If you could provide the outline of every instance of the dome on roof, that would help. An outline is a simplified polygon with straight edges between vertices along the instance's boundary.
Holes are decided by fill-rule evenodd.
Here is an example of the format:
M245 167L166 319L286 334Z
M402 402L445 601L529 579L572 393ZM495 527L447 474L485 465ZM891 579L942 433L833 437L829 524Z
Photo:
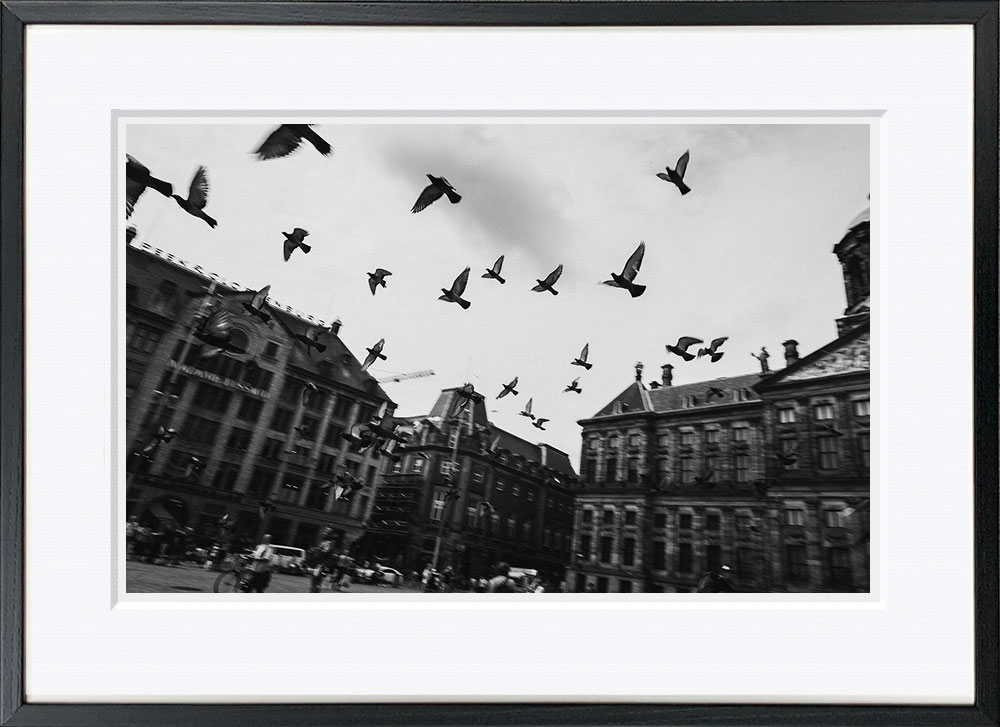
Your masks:
M854 218L848 226L848 233L863 223L870 222L870 207L866 208Z

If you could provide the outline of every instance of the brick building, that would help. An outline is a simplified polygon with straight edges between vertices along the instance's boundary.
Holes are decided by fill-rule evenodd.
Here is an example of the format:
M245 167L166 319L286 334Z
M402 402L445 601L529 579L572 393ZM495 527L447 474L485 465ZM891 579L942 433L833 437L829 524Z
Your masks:
M366 422L382 408L391 416L394 404L338 338L339 322L320 330L320 322L273 303L265 306L268 322L249 314L243 305L254 295L144 244L127 248L125 352L127 485L126 512L150 523L194 528L195 540L218 537L218 520L227 513L234 527L230 537L251 541L267 529L274 543L306 547L316 544L323 529L331 526L345 545L359 538L385 458L375 460L370 451L354 454L340 434L357 422ZM207 358L199 356L207 349L192 334L196 322L219 310L231 313L232 349ZM343 471L351 473L367 485L349 501L336 501L323 486ZM176 438L157 447L150 460L135 455L149 443L158 425L178 431ZM293 336L315 329L322 353ZM261 501L269 501L275 509L259 508Z
M728 565L732 582L741 591L869 591L869 544L870 442L869 219L867 210L856 218L834 250L843 267L847 307L837 322L838 338L801 359L794 340L785 341L785 368L761 372L672 386L672 366L664 365L662 380L645 385L639 363L633 383L582 425L581 485L576 497L573 554L567 581L573 590L675 592L694 591L703 572Z
M457 388L443 390L429 415L398 420L412 433L408 442L396 449L401 458L384 476L376 497L365 542L367 552L410 572L432 562L438 532L443 532L438 570L450 566L463 578L488 577L494 564L504 560L514 567L537 569L549 581L562 580L569 559L573 517L573 491L578 478L566 454L546 444L533 444L490 424L484 402L470 403L457 419L455 415L462 400Z

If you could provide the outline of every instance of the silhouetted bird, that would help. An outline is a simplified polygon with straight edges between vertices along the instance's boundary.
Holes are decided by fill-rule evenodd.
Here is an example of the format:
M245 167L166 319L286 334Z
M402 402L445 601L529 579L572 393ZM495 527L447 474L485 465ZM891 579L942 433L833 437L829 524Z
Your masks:
M126 218L130 217L137 201L147 187L151 187L166 197L172 197L173 189L170 183L152 176L147 167L130 155L127 155L126 170Z
M702 343L702 339L698 339L693 337L680 337L676 345L667 345L666 349L669 353L673 353L681 357L686 361L691 361L695 359L695 355L687 352L687 349L692 345Z
M579 377L570 382L572 383L564 389L564 393L569 392L574 392L579 394L583 391L578 387Z
M165 429L161 424L149 441L139 453L142 457L148 460L152 461L152 456L157 450L161 444L168 443L174 439L178 434L176 430L172 428Z
M489 519L495 512L495 508L489 501L485 501L480 504L479 509L479 515L482 519L485 515L484 522L484 528L485 526L485 520Z
M213 228L217 227L217 221L203 211L207 203L207 198L209 187L207 182L206 171L204 167L199 167L190 185L187 200L176 194L171 195L180 207L190 214L203 220Z
M844 432L837 429L831 425L827 424L820 424L819 428L833 434L838 438L846 436Z
M245 349L237 345L233 340L235 315L225 310L217 310L208 316L195 330L194 336L205 345L200 347L196 357L205 359L213 357L222 351L238 354L246 353Z
M258 513L260 518L263 519L266 514L270 512L274 512L277 510L268 497L259 501L258 506Z
M255 152L260 160L266 160L284 157L297 149L303 139L309 141L322 155L329 155L332 150L331 145L311 129L312 124L282 124L269 135Z
M382 353L385 341L384 337L378 341L373 347L366 349L368 353L362 365L361 370L366 371L372 363L374 363L376 359L387 360L387 356Z
M539 417L534 420L532 426L541 430L546 430L543 425L547 422L551 420Z
M284 321L281 316L276 316L276 319L280 325L291 338L304 346L306 350L307 355L310 356L313 349L321 353L326 350L325 344L319 343L319 333L323 330L314 326L303 330L294 330L288 325Z
M320 392L317 386L311 382L307 382L304 386L302 392L302 406L308 406L313 401L314 397L318 396Z
M368 277L368 283L373 296L375 295L377 287L386 287L385 277L392 275L391 272L382 268L378 268L373 272L367 273Z
M492 278L498 281L502 284L506 282L504 278L500 276L501 269L504 261L504 255L501 255L495 262L491 268L486 270L486 273L480 276L484 278Z
M450 289L441 289L443 294L439 299L459 304L464 309L468 309L471 303L462 297L467 284L470 271L470 267L466 267L462 273L456 278Z
M583 348L579 357L575 359L571 362L571 365L581 366L585 368L585 370L590 370L593 365L588 363L589 347L589 342Z
M637 248L626 262L621 274L611 273L611 279L602 283L609 286L623 288L627 290L633 298L638 297L644 293L647 286L635 284L634 280L639 271L640 266L645 252L645 243L641 242Z
M456 416L466 410L470 403L479 403L484 401L485 396L475 391L474 387L471 383L467 383L456 390L457 398L455 409L452 415Z
M311 247L303 242L304 238L310 234L302 228L295 227L291 233L282 232L285 238L283 245L283 256L285 261L289 260L291 255L296 248L300 248L305 254L311 252Z
M270 285L268 285L255 293L249 302L243 301L242 306L248 313L266 323L270 322L270 315L264 312L264 306L269 295Z
M708 347L700 348L697 353L697 357L699 358L705 355L709 356L712 363L714 363L721 359L724 353L717 350L724 342L728 340L728 337L714 338Z
M537 285L532 287L532 291L538 292L547 291L554 295L558 295L558 292L553 287L560 277L563 271L563 265L559 264L557 268L550 273L544 280L536 279Z
M714 386L710 386L706 391L705 401L706 403L710 402L713 397L724 398L726 392L722 389Z
M411 210L412 213L417 213L421 211L445 194L453 205L461 201L461 196L457 193L453 186L443 177L436 177L427 173L427 176L431 183L422 191Z
M531 413L533 399L530 397L524 409L518 414L527 417L534 420L535 416Z
M341 438L353 444L352 451L359 452L363 451L376 443L377 437L367 423L357 423L351 427L349 431L341 433Z
M666 166L666 173L658 173L656 177L674 184L678 188L682 195L685 195L692 190L683 182L690 157L689 151L685 151L685 153L678 159L675 170Z
M508 394L519 395L515 388L518 383L518 377L515 377L512 381L504 385L501 392L497 397L497 399L502 398Z
M774 455L779 462L782 468L793 466L798 460L797 447L787 452L779 452Z
M204 465L197 457L191 456L187 460L184 465L182 476L182 480L189 480L197 477Z

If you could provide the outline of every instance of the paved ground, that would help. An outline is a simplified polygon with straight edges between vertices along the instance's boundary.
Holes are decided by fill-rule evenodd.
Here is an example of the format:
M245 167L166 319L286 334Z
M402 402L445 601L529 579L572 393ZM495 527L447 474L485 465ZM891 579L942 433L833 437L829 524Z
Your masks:
M164 566L128 561L126 565L126 591L130 593L156 593L213 592L213 585L219 573L215 571L206 571L199 567L189 563L178 566ZM272 593L308 593L310 585L308 577L276 574L272 578L268 591ZM397 588L352 584L349 590L343 593L397 593L412 592L417 589L404 586ZM324 583L323 593L335 592Z

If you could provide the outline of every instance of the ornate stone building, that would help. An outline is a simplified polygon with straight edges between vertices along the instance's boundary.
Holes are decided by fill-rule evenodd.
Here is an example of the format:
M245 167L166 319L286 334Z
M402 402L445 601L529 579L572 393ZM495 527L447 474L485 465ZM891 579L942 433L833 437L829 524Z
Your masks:
M250 314L244 306L254 293L227 283L146 244L127 249L125 354L127 478L126 512L154 525L192 527L195 539L218 537L218 520L228 514L233 538L253 540L266 528L275 543L304 547L315 545L323 529L331 526L345 546L360 536L385 459L352 452L341 434L356 422L366 422L383 407L391 415L394 405L338 337L339 323L323 328L320 322L273 303L263 308L269 321ZM232 331L227 348L213 356L203 356L211 347L192 335L197 323L218 312L227 314ZM335 501L326 484L342 471L356 475L366 486L349 501ZM135 455L147 447L160 426L178 431L174 438L157 446L148 458ZM315 340L308 349L300 335L314 330Z
M401 460L385 475L378 490L365 541L366 552L409 572L432 562L439 533L441 537L438 571L450 566L462 578L490 577L492 565L504 560L513 567L536 569L550 583L562 580L569 559L573 519L573 492L578 478L566 454L548 445L531 443L490 424L484 402L469 403L456 419L462 400L457 388L443 390L429 415L398 420L411 434L408 442L396 448Z
M634 382L582 425L581 485L576 497L573 554L568 580L572 590L678 592L694 591L703 572L728 565L730 578L740 591L867 591L869 587L869 541L870 445L869 218L867 210L856 218L834 250L843 266L847 307L837 322L838 338L801 359L794 340L784 341L786 367L772 372L762 354L762 372L673 387L671 365L664 366L662 381L645 385L639 364Z

